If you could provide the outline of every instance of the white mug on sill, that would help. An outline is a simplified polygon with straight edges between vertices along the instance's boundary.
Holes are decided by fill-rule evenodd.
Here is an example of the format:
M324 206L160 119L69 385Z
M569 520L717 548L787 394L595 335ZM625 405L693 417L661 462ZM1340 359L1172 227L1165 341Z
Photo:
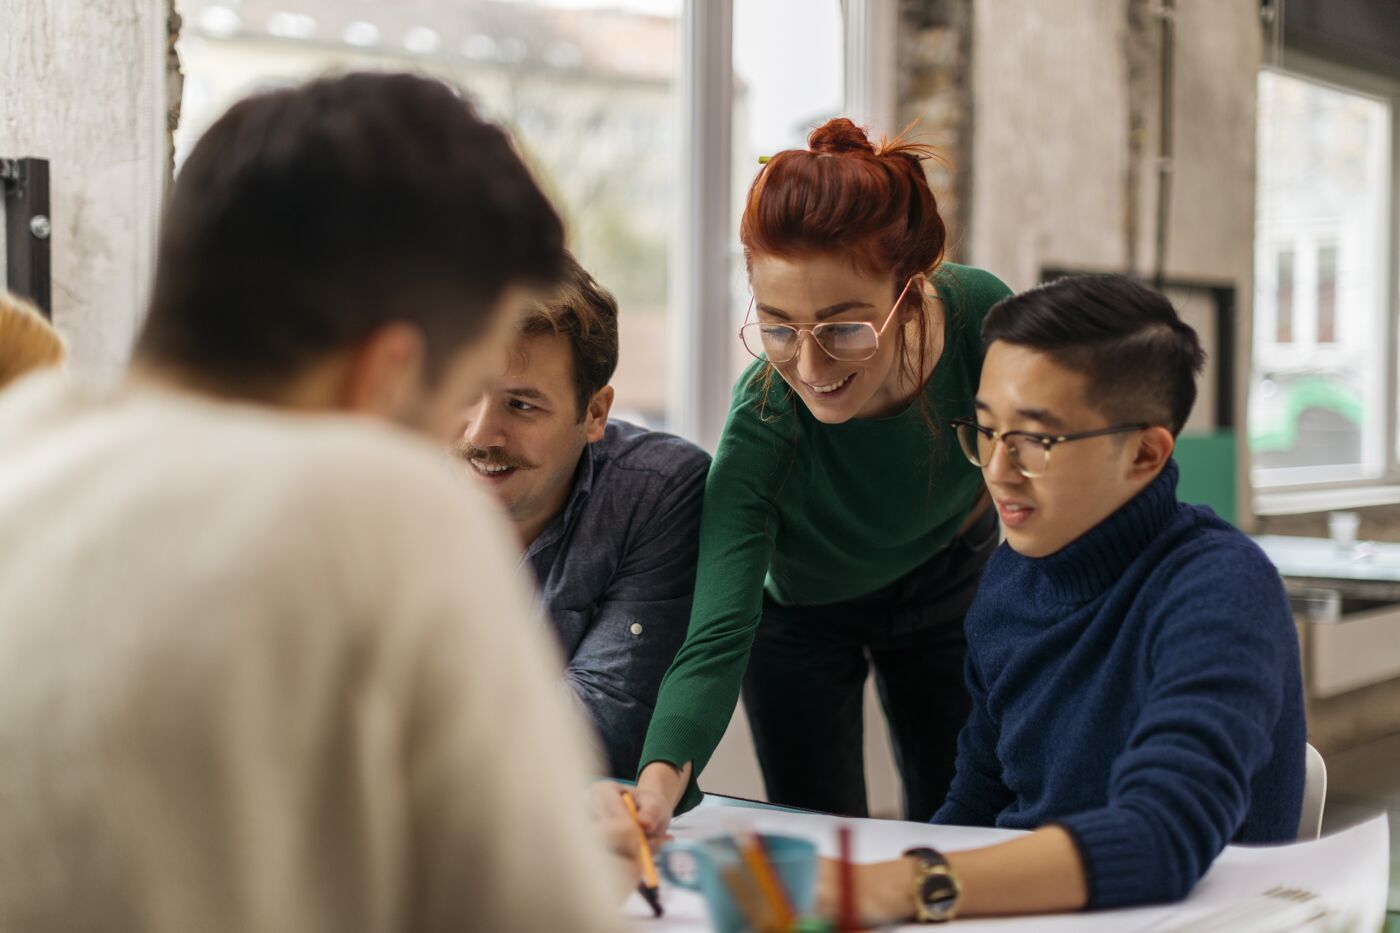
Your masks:
M1360 520L1358 512L1331 512L1328 516L1328 524L1329 536L1339 549L1348 550L1354 547L1357 542Z

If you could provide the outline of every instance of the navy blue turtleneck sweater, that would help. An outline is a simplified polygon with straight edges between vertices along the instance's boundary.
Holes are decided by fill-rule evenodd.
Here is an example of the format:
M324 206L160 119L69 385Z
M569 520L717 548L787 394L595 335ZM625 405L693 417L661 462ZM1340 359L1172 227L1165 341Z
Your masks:
M1296 837L1303 791L1306 736L1298 643L1291 612L1277 571L1252 541L1204 507L1180 504L1176 498L1177 466L1171 462L1151 484L1109 518L1055 554L1039 559L1024 558L1005 544L993 555L966 621L972 713L960 736L956 778L933 822L1029 829L1053 822L1067 829L1078 846L1087 875L1091 907L1118 906L1183 898L1228 842L1282 842Z

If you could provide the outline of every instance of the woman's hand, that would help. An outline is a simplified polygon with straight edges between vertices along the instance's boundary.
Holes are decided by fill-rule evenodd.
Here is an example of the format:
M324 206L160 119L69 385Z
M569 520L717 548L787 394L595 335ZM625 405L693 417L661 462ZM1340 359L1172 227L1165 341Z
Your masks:
M638 847L634 822L621 797L624 792L630 793L638 809L638 820L650 843L655 846L669 838L666 833L674 813L676 804L684 793L689 781L690 765L678 770L663 762L654 762L644 769L635 788L610 781L596 782L590 789L589 795L595 817L603 826L610 845L620 854L635 856Z

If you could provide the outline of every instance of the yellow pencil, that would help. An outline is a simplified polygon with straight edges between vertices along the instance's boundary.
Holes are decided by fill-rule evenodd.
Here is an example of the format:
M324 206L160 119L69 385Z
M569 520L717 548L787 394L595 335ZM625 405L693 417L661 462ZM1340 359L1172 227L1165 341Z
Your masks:
M639 845L639 860L642 873L642 880L637 888L651 907L656 917L662 917L663 911L659 896L659 882L653 857L643 828L635 801L630 792L622 791L622 797L637 830Z

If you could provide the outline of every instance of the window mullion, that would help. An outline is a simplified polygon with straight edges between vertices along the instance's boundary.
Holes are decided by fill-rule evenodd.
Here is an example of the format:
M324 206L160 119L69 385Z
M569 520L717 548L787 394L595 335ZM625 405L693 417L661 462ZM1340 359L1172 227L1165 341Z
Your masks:
M680 192L677 229L672 251L671 302L674 317L669 348L672 378L669 399L671 429L713 451L723 427L729 394L728 361L731 339L729 305L729 250L733 66L732 56L733 0L685 0L680 33Z
M1386 408L1384 412L1385 424L1386 478L1391 483L1400 485L1400 93L1392 93L1389 99L1390 150L1387 155L1391 169L1389 199L1390 212L1389 235L1386 251L1386 264L1388 272L1384 305L1388 311L1381 335L1387 349L1383 357L1388 361L1385 390Z

